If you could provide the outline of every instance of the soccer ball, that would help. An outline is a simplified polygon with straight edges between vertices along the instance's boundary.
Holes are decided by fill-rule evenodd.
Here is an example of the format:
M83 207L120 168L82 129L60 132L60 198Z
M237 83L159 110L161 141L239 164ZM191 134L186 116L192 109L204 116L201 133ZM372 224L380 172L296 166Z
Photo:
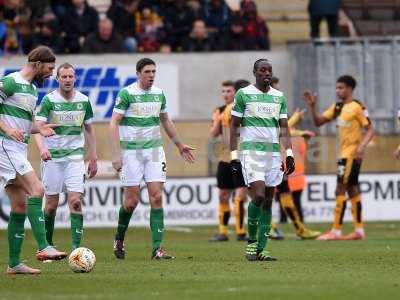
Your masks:
M69 257L69 265L72 271L78 273L87 273L91 271L95 265L96 262L96 258L94 252L89 249L84 247L80 247L72 251Z

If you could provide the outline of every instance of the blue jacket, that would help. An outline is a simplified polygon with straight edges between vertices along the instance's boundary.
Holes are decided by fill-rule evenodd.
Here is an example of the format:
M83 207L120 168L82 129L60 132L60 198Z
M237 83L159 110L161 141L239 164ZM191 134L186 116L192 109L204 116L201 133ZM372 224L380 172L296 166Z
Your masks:
M341 0L310 0L309 3L308 9L311 16L333 16L338 14L339 9L341 5Z

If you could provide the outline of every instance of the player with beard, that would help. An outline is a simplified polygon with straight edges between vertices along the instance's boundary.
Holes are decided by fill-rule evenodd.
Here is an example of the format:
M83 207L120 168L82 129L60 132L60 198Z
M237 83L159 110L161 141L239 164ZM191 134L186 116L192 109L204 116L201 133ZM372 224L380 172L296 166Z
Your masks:
M28 62L20 71L9 74L0 79L0 179L5 185L5 190L10 200L11 209L8 227L9 259L7 274L39 274L40 270L29 267L20 261L20 256L24 235L24 224L27 215L30 222L33 234L37 243L38 249L36 256L38 260L58 260L66 257L67 253L61 252L48 244L46 238L44 218L42 208L42 200L44 192L43 186L27 158L28 143L31 133L38 133L46 137L54 135L53 124L41 126L33 121L38 95L35 84L42 85L45 79L51 76L55 66L55 56L49 47L39 46L31 51L28 55Z

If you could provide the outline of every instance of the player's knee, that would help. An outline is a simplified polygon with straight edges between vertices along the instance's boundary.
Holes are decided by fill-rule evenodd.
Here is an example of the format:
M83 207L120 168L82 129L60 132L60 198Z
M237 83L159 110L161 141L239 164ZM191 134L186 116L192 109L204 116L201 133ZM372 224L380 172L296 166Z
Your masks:
M162 206L162 193L159 191L158 191L151 193L149 196L150 202L152 207L157 208L161 208Z
M230 196L230 192L229 191L221 190L219 196L221 204L222 203L229 203Z
M346 192L346 186L342 184L338 184L336 188L335 193L336 196L340 195L344 195Z
M29 196L41 197L41 199L44 195L44 189L43 185L39 182L33 186L32 187L29 192Z
M25 213L26 211L26 202L24 201L19 201L21 202L16 202L13 206L13 212L20 213Z
M347 191L349 195L349 197L353 197L359 194L360 194L360 190L358 185L352 185L348 187Z
M253 201L254 200L256 205L259 206L263 205L263 204L265 201L266 200L265 195L264 193L255 193L254 197Z
M138 204L138 202L136 201L133 201L125 203L124 207L127 212L132 213L136 208Z
M138 195L134 193L126 193L123 205L126 211L130 213L131 213L134 211L138 204L139 200L139 195Z
M72 212L81 212L82 210L81 202L80 197L74 197L70 199L70 208Z

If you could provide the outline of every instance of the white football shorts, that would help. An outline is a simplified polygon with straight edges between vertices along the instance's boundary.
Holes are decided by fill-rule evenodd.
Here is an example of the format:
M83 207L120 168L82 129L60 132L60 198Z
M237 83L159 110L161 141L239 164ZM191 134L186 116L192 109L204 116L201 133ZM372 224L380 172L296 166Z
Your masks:
M46 195L54 195L65 192L75 192L82 193L84 192L85 170L85 165L83 160L52 161L50 160L42 163L42 180L44 187Z
M121 182L123 186L139 186L142 180L146 182L166 182L166 160L164 151L162 147L158 147L156 148L124 151L122 154L122 168L120 174Z

